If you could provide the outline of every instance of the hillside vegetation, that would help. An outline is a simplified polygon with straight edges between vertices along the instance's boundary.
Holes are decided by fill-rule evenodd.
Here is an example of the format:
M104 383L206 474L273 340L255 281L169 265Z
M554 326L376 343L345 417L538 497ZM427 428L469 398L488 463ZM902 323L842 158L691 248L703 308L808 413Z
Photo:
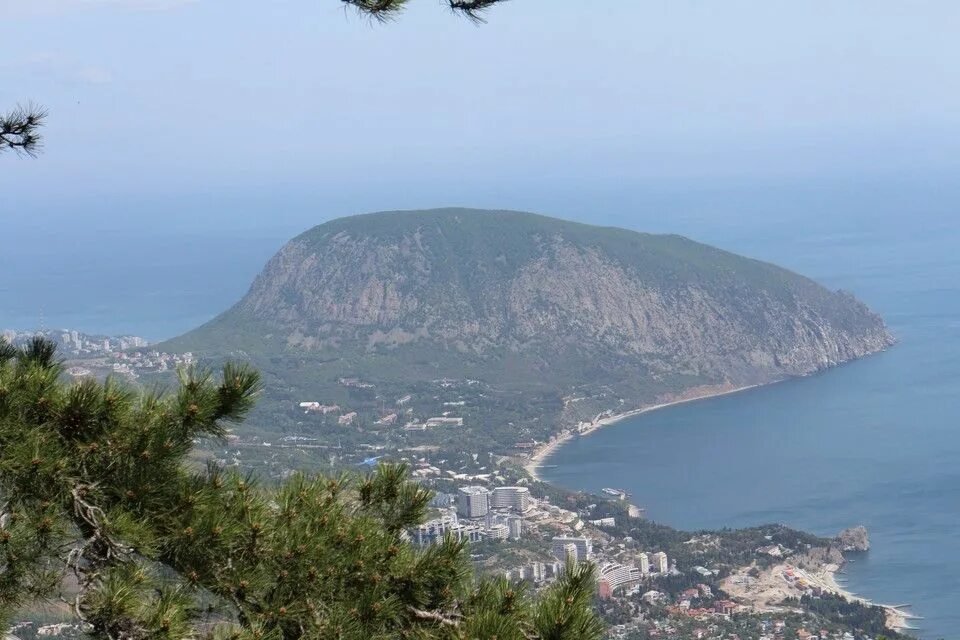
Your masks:
M424 211L379 213L332 220L291 239L269 262L241 301L211 322L163 346L168 349L192 350L208 357L249 357L263 369L285 400L333 394L341 377L357 377L385 389L441 378L476 379L503 392L525 390L561 397L572 393L606 400L583 405L592 411L615 397L623 409L701 388L747 385L810 373L883 349L892 342L882 320L849 293L830 291L811 280L771 264L749 259L674 235L657 235L586 225L520 212L447 209Z

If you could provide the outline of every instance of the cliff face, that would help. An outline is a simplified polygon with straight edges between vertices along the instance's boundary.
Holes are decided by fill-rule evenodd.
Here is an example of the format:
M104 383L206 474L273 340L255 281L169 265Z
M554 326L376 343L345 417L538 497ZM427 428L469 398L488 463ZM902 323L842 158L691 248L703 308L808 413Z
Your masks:
M864 552L869 551L870 545L867 529L862 525L842 530L837 538L837 542L843 551Z
M426 365L435 377L461 374L463 366L507 384L511 377L537 376L539 382L575 383L577 376L660 380L664 389L697 383L746 384L806 374L883 349L892 341L881 319L849 294L829 291L808 279L769 264L737 256L676 236L657 236L583 225L523 213L442 210L377 214L336 220L319 226L292 240L271 260L236 307L181 341L193 348L243 341L236 347L254 351L283 350L374 362L379 356L410 365L409 372Z

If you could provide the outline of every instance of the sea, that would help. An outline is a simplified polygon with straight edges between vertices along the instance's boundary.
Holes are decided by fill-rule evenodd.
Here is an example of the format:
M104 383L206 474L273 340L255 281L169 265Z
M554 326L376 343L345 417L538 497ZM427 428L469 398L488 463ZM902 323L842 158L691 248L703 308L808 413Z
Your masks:
M605 486L626 489L654 520L688 530L779 522L826 536L860 523L868 528L873 548L855 557L841 576L849 590L877 602L910 605L923 640L960 639L960 455L960 192L949 179L929 180L915 176L907 180L789 182L784 184L658 187L527 188L462 202L520 209L644 231L676 233L798 271L829 287L850 290L883 315L899 343L888 351L809 377L644 414L567 443L547 463L543 477L568 488L598 491ZM289 237L336 214L363 212L302 202L291 208L265 198L254 207L219 207L209 199L194 203L198 213L174 219L154 203L126 203L119 213L108 204L62 206L56 215L24 206L5 220L0 238L0 329L71 328L101 334L133 334L156 340L173 337L211 318L239 299L263 264Z
M859 215L858 220L816 219L789 229L768 220L731 235L720 246L787 265L830 287L851 290L884 316L899 344L885 352L812 376L642 414L566 443L549 459L541 473L546 480L569 488L597 492L604 487L626 489L651 519L688 530L782 523L828 537L860 523L868 528L872 546L868 553L853 555L839 578L849 591L878 603L911 605L913 633L924 639L960 639L960 434L960 224L922 199L890 215ZM816 214L843 216L829 201ZM726 232L714 229L717 240Z

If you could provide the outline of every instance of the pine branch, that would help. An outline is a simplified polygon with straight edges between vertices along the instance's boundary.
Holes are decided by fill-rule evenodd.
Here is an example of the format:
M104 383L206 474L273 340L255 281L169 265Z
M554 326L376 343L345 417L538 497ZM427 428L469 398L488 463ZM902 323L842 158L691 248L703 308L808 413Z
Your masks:
M30 341L19 353L19 358L22 362L31 363L45 369L60 364L56 357L57 344L46 338L39 336L34 336Z
M0 338L0 365L1 365L15 358L19 353L18 349L1 337Z
M429 501L432 497L432 493L415 484L407 481L409 469L405 464L394 465L381 463L374 472L369 475L359 487L360 506L364 512L377 518L384 528L392 534L399 534L402 530L416 525L424 519Z
M523 589L503 581L476 581L464 542L448 535L441 544L416 549L402 532L423 520L430 493L410 480L406 466L383 464L364 478L295 474L277 486L264 486L255 476L210 466L205 474L191 471L188 455L195 437L223 435L226 422L243 420L261 386L258 374L244 367L226 366L220 379L205 371L181 370L179 391L172 395L135 393L109 380L69 383L61 378L61 365L53 346L40 339L14 352L0 344L0 496L10 498L0 509L0 627L8 607L55 594L63 574L72 570L78 589L70 606L93 638L171 640L202 637L241 640L283 640L301 638L501 638L505 640L599 640L603 628L589 608L596 583L592 565L572 566L542 598L528 597Z
M460 621L459 617L447 616L439 612L423 610L409 605L408 610L416 619L426 620L436 622L442 625L456 628L460 625Z
M396 18L404 11L409 3L409 0L342 0L345 4L354 8L360 13L380 22L386 22ZM505 0L445 0L445 2L452 11L463 15L472 21L480 23L484 21L482 13L494 5L507 1Z
M19 154L34 156L39 149L41 141L39 130L44 124L47 114L46 110L33 104L29 104L25 107L19 106L6 114L0 115L0 153L7 150L12 150Z
M499 4L507 0L448 0L451 10L461 13L471 20L478 23L486 22L481 14L494 5Z
M361 14L366 15L379 22L386 22L395 18L404 10L409 0L342 0L345 4L354 8Z

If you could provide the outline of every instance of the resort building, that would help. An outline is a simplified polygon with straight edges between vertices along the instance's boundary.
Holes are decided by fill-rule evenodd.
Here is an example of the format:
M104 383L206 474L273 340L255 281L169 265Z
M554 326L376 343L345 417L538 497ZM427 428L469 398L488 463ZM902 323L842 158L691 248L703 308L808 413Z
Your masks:
M429 427L454 426L463 426L463 418L455 417L433 417L426 420L426 426Z
M640 569L617 563L607 563L601 567L598 579L598 585L601 597L610 597L614 591L626 587L634 586L639 583L642 577Z
M509 533L510 539L516 540L521 538L522 532L522 525L523 521L521 517L517 516L509 516L507 519L507 525L509 529Z
M554 556L560 560L565 561L569 558L575 562L582 562L588 560L592 557L592 543L590 539L585 537L573 537L557 536L552 539L553 544L552 548Z
M458 489L457 513L461 516L467 518L477 518L484 517L489 510L489 493L486 488L479 486L469 486Z
M494 488L490 496L490 508L497 509L512 509L519 512L524 512L529 508L530 502L530 493L528 487L511 486L509 487L498 487Z
M509 529L507 525L503 524L495 524L484 531L484 538L490 540L505 540L509 538Z
M445 535L449 534L458 540L467 540L475 543L483 538L483 531L479 526L460 523L456 515L452 513L424 523L410 531L411 540L416 544L422 546L430 545L442 541Z
M641 575L645 576L650 573L650 559L648 553L640 553L638 560L638 568L640 569Z
M669 565L667 556L665 552L659 552L653 555L653 562L656 569L659 573L664 574L669 571Z

